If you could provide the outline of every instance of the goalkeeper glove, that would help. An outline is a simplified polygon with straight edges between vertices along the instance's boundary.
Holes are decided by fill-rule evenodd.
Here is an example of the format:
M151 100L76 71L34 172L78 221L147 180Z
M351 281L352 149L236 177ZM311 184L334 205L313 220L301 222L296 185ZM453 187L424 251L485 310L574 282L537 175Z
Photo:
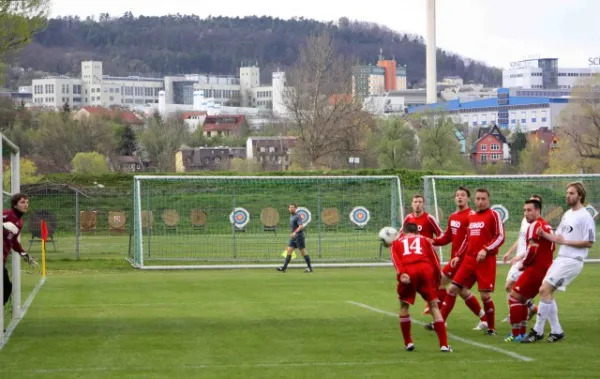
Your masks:
M29 266L38 266L37 262L27 253L26 252L22 252L20 253L19 253L23 259L27 262Z
M19 229L18 228L14 223L10 222L4 222L3 224L3 228L7 230L11 233L15 235L19 233Z

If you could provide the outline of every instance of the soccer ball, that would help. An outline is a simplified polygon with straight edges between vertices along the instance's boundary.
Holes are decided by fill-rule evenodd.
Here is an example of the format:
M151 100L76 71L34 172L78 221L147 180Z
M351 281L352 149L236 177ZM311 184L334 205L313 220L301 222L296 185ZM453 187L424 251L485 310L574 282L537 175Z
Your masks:
M398 238L399 234L397 230L395 228L391 227L383 227L379 232L379 237L385 244L389 246L390 245Z

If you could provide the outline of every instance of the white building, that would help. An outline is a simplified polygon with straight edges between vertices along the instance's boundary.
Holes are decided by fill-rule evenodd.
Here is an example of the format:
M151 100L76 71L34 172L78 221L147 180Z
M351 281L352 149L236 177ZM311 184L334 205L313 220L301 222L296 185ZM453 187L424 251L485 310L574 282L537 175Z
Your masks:
M64 76L59 76L55 77L49 77L41 79L36 79L32 81L32 104L35 106L45 106L59 108L68 103L70 107L79 107L86 104L82 95L84 86L82 79L76 79Z
M543 127L550 129L560 126L560 113L568 104L568 99L562 98L534 97L512 96L509 90L505 88L497 89L497 97L467 102L462 102L458 99L424 106L409 108L409 113L420 113L428 110L444 112L454 118L456 122L462 123L470 127L486 127L495 124L502 128L512 130L518 127L524 131L534 131Z
M203 91L206 98L214 99L215 103L221 104L223 106L251 107L271 109L272 105L272 86L261 85L260 80L260 69L257 64L240 66L239 76L205 75L194 74L190 75L165 77L165 89L166 103L171 104L192 105L194 91Z
M178 78L174 77L166 78L167 88L159 93L159 100L156 107L152 105L136 108L150 114L157 110L164 118L177 112L204 111L209 115L228 114L240 114L253 117L269 113L273 103L273 114L283 116L286 112L283 100L286 91L285 82L285 72L278 71L274 72L271 86L255 86L258 82L256 67L252 67L252 70L245 70L242 74L242 78L251 78L240 81L240 85L228 84L222 85L237 86L239 93L241 90L242 81L244 86L254 86L247 90L251 104L247 106L231 106L225 105L221 98L215 98L215 90L195 89L204 87L198 83L194 83L190 88L193 89L191 101L187 100L183 103L172 103L173 99L179 99L178 95L172 92L178 85ZM169 96L169 87L172 91Z
M353 66L352 85L353 97L363 99L367 98L371 96L376 96L385 93L385 68L371 65L366 66Z
M509 68L503 71L503 88L536 89L552 90L555 89L564 89L569 90L575 86L579 80L587 78L600 73L600 66L594 65L578 68L558 68L558 58L538 58L519 61L511 63Z
M277 71L272 73L272 110L275 115L283 115L287 113L287 109L284 103L285 89L286 77L285 72Z
M124 106L142 105L149 103L153 104L158 103L158 92L163 89L164 83L162 78L147 78L135 76L123 77L118 77L103 75L102 61L83 61L81 65L81 78L71 78L66 76L50 77L32 80L33 104L38 106L61 107L66 103L72 108L87 105L108 107L113 105Z

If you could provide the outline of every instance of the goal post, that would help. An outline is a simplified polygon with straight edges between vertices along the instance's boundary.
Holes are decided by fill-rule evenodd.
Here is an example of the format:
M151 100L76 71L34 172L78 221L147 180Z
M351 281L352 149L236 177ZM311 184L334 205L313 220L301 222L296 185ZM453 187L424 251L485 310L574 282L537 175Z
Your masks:
M2 190L0 193L0 204L2 204L2 212L6 207L10 208L10 197L14 194L20 192L20 152L19 147L9 140L4 134L0 133L1 137L0 142L0 149L2 152L2 163L0 166L0 176L2 180ZM12 280L13 285L11 297L12 309L11 321L18 320L21 316L21 259L18 253L13 252L12 261ZM0 347L3 346L6 337L4 333L5 325L5 308L3 305L0 309L0 319L2 323L0 331ZM4 294L4 285L3 280L0 280L0 294ZM5 184L5 177L10 174L10 180Z
M558 225L564 212L568 209L565 198L567 185L572 182L582 182L586 189L587 195L585 204L586 208L595 218L597 229L599 220L598 213L600 209L600 174L576 174L572 175L489 175L467 176L423 176L424 195L426 199L426 210L437 218L444 230L449 216L455 210L454 193L459 186L467 187L471 193L471 208L475 207L475 191L479 188L486 188L491 194L490 204L493 209L499 212L503 219L506 233L506 239L501 251L506 251L517 239L523 215L523 204L532 194L541 195L543 206L542 213L544 217L555 229ZM590 250L587 262L600 262L600 247L597 242ZM442 258L449 258L449 248L445 246L442 250Z
M128 259L134 267L145 269L233 268L272 267L283 260L283 253L290 238L290 214L287 207L292 203L297 205L299 214L306 225L306 249L315 267L364 265L368 266L389 265L389 253L383 249L376 233L384 226L400 226L404 216L402 185L398 176L173 176L139 175L133 179L133 224ZM306 266L298 251L290 267Z

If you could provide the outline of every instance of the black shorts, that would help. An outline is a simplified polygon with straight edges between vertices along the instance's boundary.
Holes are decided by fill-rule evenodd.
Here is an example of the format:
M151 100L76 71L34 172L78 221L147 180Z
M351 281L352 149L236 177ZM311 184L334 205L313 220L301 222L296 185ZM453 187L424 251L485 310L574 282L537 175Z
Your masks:
M296 237L289 240L288 246L293 248L296 249L303 249L306 247L305 244L305 238L303 234L301 235L296 235Z

